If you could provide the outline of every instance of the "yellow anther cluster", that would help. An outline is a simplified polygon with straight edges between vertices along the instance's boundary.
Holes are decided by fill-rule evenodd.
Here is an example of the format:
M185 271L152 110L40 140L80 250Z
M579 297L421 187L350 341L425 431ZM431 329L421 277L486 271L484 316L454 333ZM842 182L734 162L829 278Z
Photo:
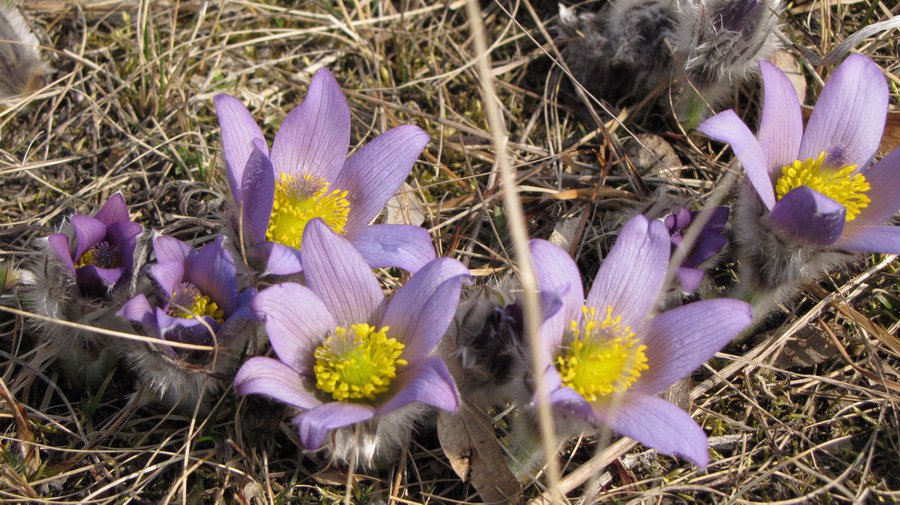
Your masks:
M342 401L361 399L375 399L376 395L386 392L392 379L396 378L396 367L408 364L406 360L400 358L406 345L387 337L388 326L378 330L367 324L353 324L350 328L336 327L333 334L326 339L315 351L316 363L314 367L317 388L332 395L335 400Z
M84 252L75 264L75 268L81 268L89 265L93 265L99 268L103 268L108 269L121 267L121 262L118 253L118 249L112 246L107 242L101 242L96 246Z
M95 257L97 253L97 248L95 247L85 252L78 260L75 264L75 268L81 268L90 265L94 264Z
M188 319L194 319L195 315L202 317L210 317L220 324L224 323L224 311L208 296L201 293L197 288L193 288L191 291L178 296L177 292L172 295L174 304L169 307L168 313L170 316ZM186 301L190 303L183 303Z
M349 203L346 191L330 190L330 184L322 178L309 175L296 178L286 173L281 173L276 183L272 213L266 235L267 240L300 249L304 230L310 219L321 218L335 233L342 234L347 221L349 210Z
M777 200L779 200L792 190L801 186L806 186L838 202L846 208L846 223L854 220L861 210L869 205L870 199L865 193L870 189L870 185L862 174L854 174L857 165L849 165L839 168L825 167L826 152L822 152L818 157L795 161L790 165L782 167L782 174L778 179L775 186Z
M630 327L622 324L621 316L613 316L612 307L607 307L606 316L602 321L596 318L596 309L584 306L582 310L583 314L583 322L571 321L571 341L557 358L556 367L560 374L563 385L570 387L591 402L610 394L627 390L648 366L645 352L646 346L641 344Z

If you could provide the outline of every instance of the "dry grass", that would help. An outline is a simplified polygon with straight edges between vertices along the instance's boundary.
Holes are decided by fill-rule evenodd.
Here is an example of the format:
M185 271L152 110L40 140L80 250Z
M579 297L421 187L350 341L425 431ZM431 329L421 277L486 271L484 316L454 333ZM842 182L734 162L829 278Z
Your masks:
M287 111L301 101L313 70L327 65L345 88L353 114L353 138L360 145L390 127L412 122L426 129L433 138L408 181L426 205L426 222L443 254L461 259L481 277L501 276L509 269L509 233L464 1L428 2L423 0L310 2L290 8L270 2L137 1L95 0L80 3L31 0L26 11L41 31L54 67L53 82L32 97L7 101L0 115L0 258L6 264L24 265L35 252L34 244L74 211L93 212L113 191L123 190L132 212L142 224L187 238L214 233L209 217L222 210L227 192L212 96L227 91L245 102L271 138ZM693 414L711 436L714 460L706 473L622 441L600 447L591 438L568 443L562 448L563 484L569 500L638 501L669 503L890 503L900 499L898 392L887 381L900 381L898 350L889 346L900 325L900 266L891 258L872 256L808 289L796 305L774 319L765 332L729 348L693 378ZM61 388L42 348L34 346L27 316L0 315L0 458L0 501L11 503L325 503L342 501L345 476L302 452L286 412L266 401L223 395L210 415L189 416L142 407L127 370L118 370L98 393L88 396ZM592 276L625 212L662 184L701 193L723 177L730 153L698 136L686 136L664 109L647 105L613 112L577 97L557 62L558 49L547 37L555 2L503 0L482 5L500 108L509 132L507 155L518 176L528 230L534 237L548 237L557 223L570 217L577 228L575 252L584 273ZM359 477L352 493L357 503L478 503L476 491L458 479L442 455L432 430L423 428L401 461L389 472ZM783 17L794 55L825 54L861 26L890 17L890 1L796 3ZM621 147L635 132L661 132L683 162L666 177L643 175ZM897 105L900 57L896 32L867 40L857 48L886 69ZM750 112L759 92L749 88L735 94L734 106ZM732 270L725 264L715 275L722 286L731 282ZM530 499L546 491L539 479L524 489ZM810 64L807 71L828 72Z

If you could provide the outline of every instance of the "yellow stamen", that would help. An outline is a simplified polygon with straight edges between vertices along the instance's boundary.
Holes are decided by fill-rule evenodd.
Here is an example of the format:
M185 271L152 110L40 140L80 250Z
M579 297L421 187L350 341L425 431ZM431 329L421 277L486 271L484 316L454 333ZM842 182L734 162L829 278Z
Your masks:
M825 166L826 153L822 152L818 157L795 161L790 165L782 167L782 174L778 179L775 186L777 200L779 200L792 190L801 186L806 186L836 201L846 208L846 223L854 220L862 208L867 207L871 200L865 193L870 189L870 185L862 174L853 174L858 165L848 165L838 168Z
M392 379L396 378L396 367L408 364L406 360L400 358L406 345L386 336L390 327L382 327L379 331L367 324L353 324L350 328L336 327L333 335L329 336L315 351L316 363L314 367L317 388L332 395L335 400L342 401L366 398L370 400L375 399L376 395L386 392Z
M110 269L121 267L121 260L118 248L104 241L95 246L82 254L75 264L75 268L81 268L89 265L93 265L99 268Z
M189 283L183 283L176 288L175 292L172 293L172 303L167 311L170 316L188 319L194 319L196 315L202 318L208 316L220 324L224 324L224 312L209 296L205 295L195 286Z
M319 177L308 175L297 178L286 173L281 173L276 183L272 213L265 239L299 249L305 227L310 220L320 217L335 233L342 234L347 221L349 210L349 202L347 198L347 191L329 190L330 183Z
M647 346L640 344L630 326L622 324L621 316L613 316L612 307L607 307L606 315L603 320L596 319L596 310L592 307L583 306L583 321L580 325L576 320L571 322L571 341L561 355L557 357L556 367L560 374L563 385L570 387L580 394L588 401L592 402L610 394L623 392L630 388L643 371L649 369L645 352Z

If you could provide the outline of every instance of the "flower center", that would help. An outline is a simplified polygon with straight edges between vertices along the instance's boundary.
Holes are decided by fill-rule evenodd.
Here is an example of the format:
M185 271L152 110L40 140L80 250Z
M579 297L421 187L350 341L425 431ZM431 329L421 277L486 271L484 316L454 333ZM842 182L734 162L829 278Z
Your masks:
M314 367L317 388L332 395L335 400L342 401L365 398L374 399L376 395L387 391L391 380L396 377L396 367L408 364L406 360L400 358L406 345L386 336L389 328L385 326L378 330L367 324L353 324L350 328L336 327L333 334L326 339L315 351L316 363Z
M320 217L335 233L342 234L347 221L349 210L349 203L346 191L329 190L330 183L319 177L308 175L298 178L286 173L281 173L276 183L272 213L266 235L266 239L299 249L305 227L310 220Z
M862 174L853 174L858 165L848 165L838 168L825 166L826 153L822 152L816 159L810 158L803 161L797 160L790 165L782 167L782 174L777 181L775 187L778 201L792 190L801 186L806 186L838 202L846 208L846 223L854 220L861 210L869 205L870 199L865 193L870 189L870 185Z
M89 265L93 265L99 268L107 269L120 268L121 264L120 252L119 248L105 241L102 241L92 248L82 254L82 255L75 264L75 268L81 268Z
M571 322L572 341L557 358L556 367L561 376L563 385L572 388L590 402L616 392L621 393L628 389L648 366L645 352L646 346L641 344L630 327L621 323L621 316L613 316L612 307L607 307L606 315L603 320L596 319L596 310L592 307L582 307L583 321L581 325L576 321Z
M178 285L172 294L172 298L166 313L171 316L186 319L194 319L195 315L202 318L208 316L221 325L224 321L224 312L209 296L205 295L192 283L186 282Z

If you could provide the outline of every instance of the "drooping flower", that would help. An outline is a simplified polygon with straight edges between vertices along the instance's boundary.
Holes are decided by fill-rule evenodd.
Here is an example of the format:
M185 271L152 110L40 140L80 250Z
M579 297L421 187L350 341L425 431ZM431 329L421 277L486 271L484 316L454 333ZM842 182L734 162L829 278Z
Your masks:
M389 459L404 436L409 437L411 423L423 404L453 412L459 404L456 388L441 357L430 355L446 330L458 304L462 282L469 273L459 261L445 258L432 260L415 273L391 298L385 298L371 269L350 242L334 233L324 221L315 218L304 230L302 264L306 287L293 283L280 283L261 292L251 306L263 320L277 358L255 357L243 364L234 381L238 394L260 394L282 402L300 411L293 421L297 425L303 446L312 451L321 447L330 433L331 450L336 459L351 461L354 449L358 449L361 463L367 467ZM342 428L360 425L360 437Z
M627 223L599 271L585 301L579 272L575 264L565 251L544 240L533 240L530 244L540 291L547 307L541 330L540 358L545 366L544 381L561 430L596 429L604 425L663 453L681 455L700 467L705 467L708 461L706 435L687 413L656 395L708 360L751 322L750 305L738 300L720 299L696 302L653 316L662 289L670 253L670 238L664 223L637 216Z
M697 289L704 275L703 264L718 254L727 245L727 240L724 235L724 228L729 215L729 208L721 206L712 210L708 220L676 272L683 291L690 294ZM673 253L682 242L685 234L701 211L690 211L685 207L666 216L663 221L670 235Z
M270 152L260 129L246 108L234 97L222 93L214 98L221 129L228 180L236 207L234 220L243 224L242 236L251 243L265 273L279 275L293 274L301 270L300 252L304 229L312 219L320 218L335 232L349 239L372 267L398 267L413 272L436 256L431 238L424 228L404 225L369 225L405 180L430 137L414 125L400 126L382 134L347 158L350 141L350 110L338 84L330 72L323 68L312 79L306 99L288 114L275 137Z

